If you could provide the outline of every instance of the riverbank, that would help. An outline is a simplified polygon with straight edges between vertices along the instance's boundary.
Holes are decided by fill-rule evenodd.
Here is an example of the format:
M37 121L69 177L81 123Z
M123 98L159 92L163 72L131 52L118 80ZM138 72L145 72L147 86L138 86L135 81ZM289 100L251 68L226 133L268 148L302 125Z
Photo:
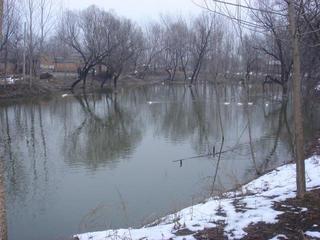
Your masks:
M58 76L48 79L35 79L31 88L29 86L28 82L21 81L17 81L14 83L3 85L5 84L0 84L0 99L18 99L22 98L43 97L66 94L71 92L71 85L75 80L77 76L62 76L58 75ZM162 77L157 76L153 76L143 79L139 79L131 76L127 76L122 78L118 82L118 89L129 87L134 87L144 85L150 85L159 83L163 81ZM112 91L113 87L111 82L108 82L102 89L99 81L93 80L87 80L86 93L91 93L101 91ZM77 87L74 90L75 93L83 93L82 83L79 83Z
M169 216L165 217L154 223L139 229L126 229L110 230L99 232L87 233L74 236L74 239L85 240L116 239L220 239L320 239L320 156L313 156L305 161L306 165L307 186L308 192L304 199L299 199L295 198L296 192L295 174L296 174L295 164L290 164L280 167L245 185L236 191L224 193L222 197L212 198L203 203L189 207Z
M5 84L0 81L0 99L13 99L15 100L25 98L44 97L67 94L71 92L71 87L77 77L76 74L72 74L54 73L53 77L48 79L34 79L31 89L28 82L21 80ZM118 80L117 89L132 87L138 87L144 85L150 85L162 83L169 84L179 84L189 86L190 82L185 82L181 77L180 80L170 81L165 80L167 76L164 74L155 73L147 75L144 79L137 78L131 75L124 76ZM93 80L89 78L86 85L85 92L90 93L105 91L110 92L114 90L112 81L107 81L103 88L101 88L101 81ZM320 101L320 85L313 90L312 95L308 95L308 98L316 101ZM82 81L73 90L74 94L83 93ZM207 82L202 79L211 79L208 77L203 77L197 82L200 83ZM224 84L224 79L219 78L217 82L220 84ZM209 83L214 83L213 79L206 81ZM262 85L258 82L258 86L262 87ZM236 81L232 81L235 83L240 83Z

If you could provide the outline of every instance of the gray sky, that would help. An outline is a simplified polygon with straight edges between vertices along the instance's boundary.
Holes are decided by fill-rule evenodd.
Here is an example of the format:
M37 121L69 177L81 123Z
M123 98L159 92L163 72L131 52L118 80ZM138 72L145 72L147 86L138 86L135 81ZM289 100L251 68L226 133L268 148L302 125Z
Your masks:
M82 9L94 4L107 10L113 9L119 15L127 17L141 23L146 22L151 19L158 19L160 13L168 13L176 15L184 15L195 14L201 12L201 9L194 4L191 0L64 0L64 8L73 9Z

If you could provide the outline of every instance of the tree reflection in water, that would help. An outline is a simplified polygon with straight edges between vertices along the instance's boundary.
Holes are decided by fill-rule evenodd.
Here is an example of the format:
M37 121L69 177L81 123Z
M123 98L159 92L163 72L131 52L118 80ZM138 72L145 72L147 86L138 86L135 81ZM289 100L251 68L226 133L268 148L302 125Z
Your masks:
M68 157L67 160L72 165L76 163L82 163L94 170L95 169L99 168L99 165L105 165L107 161L116 163L120 159L125 159L129 157L142 139L142 134L141 125L135 116L135 113L130 109L122 110L117 101L117 96L112 96L108 95L100 96L99 103L98 103L95 95L90 96L84 95L81 96L75 96L75 98L79 104L85 116L81 124L73 130L67 139L65 144ZM103 109L102 111L104 116L99 116L98 108Z

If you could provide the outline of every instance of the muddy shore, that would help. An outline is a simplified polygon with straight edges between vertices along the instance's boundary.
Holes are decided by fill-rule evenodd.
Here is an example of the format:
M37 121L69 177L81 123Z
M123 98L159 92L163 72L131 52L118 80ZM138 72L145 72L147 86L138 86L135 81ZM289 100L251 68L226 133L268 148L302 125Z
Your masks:
M75 77L62 77L61 76L48 79L35 79L30 89L28 81L18 81L13 84L0 84L0 100L11 99L17 99L39 97L47 97L64 94L71 93L71 84L75 81ZM149 85L161 83L163 81L163 77L159 76L155 76L142 79L127 76L123 78L118 80L118 89L130 87L137 87L143 85ZM86 93L99 92L109 92L113 91L113 86L111 82L107 82L102 89L99 81L89 79L86 86L85 91ZM73 89L74 93L82 93L84 90L82 83L80 83Z

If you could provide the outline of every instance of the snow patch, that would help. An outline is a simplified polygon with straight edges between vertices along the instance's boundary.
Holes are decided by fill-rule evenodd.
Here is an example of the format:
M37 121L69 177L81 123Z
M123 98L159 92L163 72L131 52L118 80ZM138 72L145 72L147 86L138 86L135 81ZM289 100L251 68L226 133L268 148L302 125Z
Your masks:
M308 231L304 234L310 237L319 238L320 240L320 232L310 231Z
M288 239L285 235L281 234L279 235L278 235L271 239L269 240L277 240L284 239Z

